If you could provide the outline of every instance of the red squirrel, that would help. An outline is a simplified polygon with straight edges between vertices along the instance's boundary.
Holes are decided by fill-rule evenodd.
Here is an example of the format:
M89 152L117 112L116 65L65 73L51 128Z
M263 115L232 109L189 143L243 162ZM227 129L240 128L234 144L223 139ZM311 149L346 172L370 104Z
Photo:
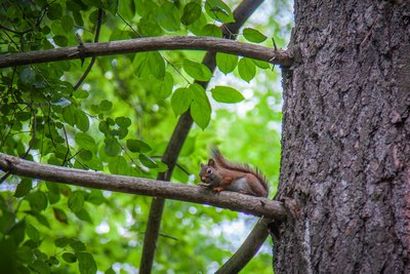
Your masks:
M202 182L200 185L211 189L215 192L219 192L226 190L259 197L267 197L268 193L268 186L266 178L261 173L259 170L250 168L248 165L242 165L229 162L223 157L219 150L215 148L212 151L212 159L209 160L207 165L201 164L201 169L199 175Z

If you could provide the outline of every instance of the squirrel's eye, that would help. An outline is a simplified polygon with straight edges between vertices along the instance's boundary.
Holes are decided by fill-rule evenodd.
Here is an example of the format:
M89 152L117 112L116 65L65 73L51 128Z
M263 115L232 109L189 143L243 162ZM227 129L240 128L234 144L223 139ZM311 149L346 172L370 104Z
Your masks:
M210 174L211 174L212 170L211 169L207 169L207 173Z

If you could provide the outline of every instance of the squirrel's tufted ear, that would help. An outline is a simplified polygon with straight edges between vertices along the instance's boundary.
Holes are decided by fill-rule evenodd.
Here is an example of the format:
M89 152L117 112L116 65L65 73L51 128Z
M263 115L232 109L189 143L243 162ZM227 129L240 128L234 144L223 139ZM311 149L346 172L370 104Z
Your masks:
M215 161L213 159L209 159L208 164L208 166L215 167Z

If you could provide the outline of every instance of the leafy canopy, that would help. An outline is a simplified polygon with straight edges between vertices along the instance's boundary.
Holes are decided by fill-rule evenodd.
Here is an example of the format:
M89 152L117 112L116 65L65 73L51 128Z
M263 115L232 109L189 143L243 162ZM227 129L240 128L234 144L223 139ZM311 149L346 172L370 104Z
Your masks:
M79 90L73 87L91 60L76 60L0 69L0 149L3 153L22 156L29 160L63 166L131 176L153 178L168 168L160 159L179 116L189 110L195 124L180 154L172 180L184 183L197 182L198 164L206 159L208 144L219 144L228 157L254 164L266 172L274 185L277 181L279 162L279 134L275 127L281 120L280 111L274 111L280 104L279 92L272 92L270 83L276 81L277 71L272 71L267 63L221 53L216 54L217 68L229 78L213 73L201 63L204 52L148 52L118 56L99 57ZM5 272L74 273L94 273L98 270L112 273L120 271L131 272L138 268L149 207L150 198L75 187L11 175L1 186L0 199L0 266ZM134 0L122 1L88 0L71 0L51 1L40 0L36 1L3 1L0 10L0 53L9 53L78 45L77 35L84 42L93 42L100 8L103 12L100 42L149 36L174 35L222 36L220 24L233 22L233 13L229 5L219 0L197 1ZM155 265L156 271L162 272L171 269L178 272L206 271L222 263L240 243L234 231L231 236L220 234L233 222L237 222L237 214L229 211L168 200L162 226ZM270 270L270 255L263 255L254 260L251 267L259 273ZM250 42L263 42L267 37L255 29L245 28L242 36ZM211 81L210 89L204 90L196 81ZM251 81L256 89L250 95L243 92ZM262 69L266 70L263 83L257 76L257 71L262 74Z

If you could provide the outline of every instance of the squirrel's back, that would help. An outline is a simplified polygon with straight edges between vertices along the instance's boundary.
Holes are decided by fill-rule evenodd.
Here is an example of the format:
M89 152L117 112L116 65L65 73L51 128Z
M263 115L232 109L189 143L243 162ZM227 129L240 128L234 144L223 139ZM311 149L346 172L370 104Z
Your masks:
M265 189L268 194L269 189L266 178L258 169L254 169L249 166L250 165L233 163L226 160L217 148L212 148L212 154L213 158L218 166L231 170L235 170L240 172L249 173L250 173L256 176L258 180L259 180Z

